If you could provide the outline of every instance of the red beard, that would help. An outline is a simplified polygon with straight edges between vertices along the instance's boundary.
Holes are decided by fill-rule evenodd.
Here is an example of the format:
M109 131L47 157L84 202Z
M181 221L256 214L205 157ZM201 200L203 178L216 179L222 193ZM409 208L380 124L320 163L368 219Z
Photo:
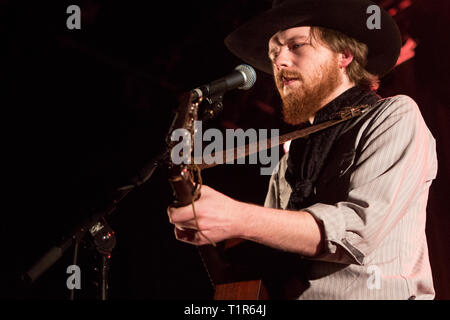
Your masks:
M287 124L296 125L307 122L313 115L327 103L330 96L342 82L337 60L337 56L333 56L333 59L328 60L325 64L322 64L310 78L305 80L298 72L282 70L275 77L275 82L283 102L282 108L284 120ZM285 81L290 79L299 80L295 87L293 87L291 92L284 94L283 89L285 85Z

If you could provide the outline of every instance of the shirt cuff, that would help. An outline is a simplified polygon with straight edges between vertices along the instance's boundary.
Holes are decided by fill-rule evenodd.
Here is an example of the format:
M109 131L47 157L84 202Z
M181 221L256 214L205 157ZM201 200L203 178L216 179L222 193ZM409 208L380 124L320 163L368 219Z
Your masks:
M309 213L323 226L324 236L324 252L316 257L307 257L312 260L319 260L347 264L354 264L363 265L364 263L365 254L355 246L356 241L361 240L359 236L353 232L346 230L346 223L343 210L353 210L349 208L340 208L335 205L330 205L318 203L302 210Z

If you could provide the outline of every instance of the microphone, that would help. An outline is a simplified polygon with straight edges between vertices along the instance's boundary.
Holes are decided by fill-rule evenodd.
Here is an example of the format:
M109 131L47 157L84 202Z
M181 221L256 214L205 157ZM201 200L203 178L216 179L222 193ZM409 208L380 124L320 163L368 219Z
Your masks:
M209 98L219 95L236 88L244 90L248 90L253 86L256 81L256 74L254 69L250 66L245 64L241 64L234 69L231 73L226 76L202 86L192 90L193 96L194 94L194 99L198 99L202 97Z

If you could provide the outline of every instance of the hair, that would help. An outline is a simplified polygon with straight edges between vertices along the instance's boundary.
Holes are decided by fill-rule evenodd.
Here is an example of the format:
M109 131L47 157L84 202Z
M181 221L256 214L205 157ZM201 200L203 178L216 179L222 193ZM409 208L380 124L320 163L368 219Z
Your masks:
M338 31L333 30L321 27L311 27L311 38L312 38L328 47L331 50L336 53L341 53L349 50L353 55L353 59L346 69L347 74L349 79L357 85L375 92L379 87L379 76L369 73L365 68L367 63L368 49L367 45Z

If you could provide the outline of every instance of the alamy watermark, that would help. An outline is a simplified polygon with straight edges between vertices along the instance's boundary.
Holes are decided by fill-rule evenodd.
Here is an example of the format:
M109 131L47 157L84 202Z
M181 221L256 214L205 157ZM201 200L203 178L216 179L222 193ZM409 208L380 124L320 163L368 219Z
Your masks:
M381 29L381 10L379 6L375 5L370 5L369 7L368 5L366 12L367 14L371 14L367 20L366 25L369 30L377 29Z
M66 13L71 15L66 19L66 25L69 30L77 29L81 29L81 8L77 5L69 5L66 10ZM366 13L370 15L366 21L367 28L371 30L376 29L381 29L381 8L377 5L371 5L367 7Z
M75 5L71 5L67 7L66 12L66 13L71 15L66 19L66 25L69 30L77 29L81 29L81 10L79 6Z
M248 164L257 164L259 159L259 164L269 166L260 168L260 175L271 175L279 162L279 129L271 129L269 134L269 129L248 129L244 131L243 129L226 129L225 136L220 130L213 128L207 129L204 133L202 129L202 121L194 121L194 135L193 139L189 130L181 128L173 131L171 135L171 141L178 142L171 150L171 159L173 163L177 165L182 164L234 164L236 159L236 164L245 164L248 157ZM246 155L246 141L249 153L247 158ZM210 142L210 143L203 148L203 142Z
M250 164L257 164L259 158L259 164L270 166L260 168L261 175L271 175L279 162L279 151L278 147L279 137L279 129L271 129L269 138L267 129L259 129L258 132L254 129L248 129L245 131L242 129L226 129L225 140L223 136L222 132L217 129L211 128L202 133L202 121L195 121L195 132L193 142L190 133L187 129L177 129L172 132L171 138L172 142L182 140L172 148L171 159L174 164L191 164L192 161L195 164L234 164L235 158L238 164L245 164L245 141L248 141L249 154L248 159ZM81 29L81 10L79 6L75 5L71 5L66 8L66 13L70 14L66 21L66 25L69 30L77 29ZM381 29L381 10L379 6L375 5L367 6L366 14L371 14L366 21L367 28L371 30L376 29ZM202 142L212 142L202 150ZM275 147L268 148L268 138ZM237 156L233 155L236 148ZM194 155L191 154L193 145Z
M66 273L71 275L66 279L66 285L69 290L77 289L81 289L81 270L79 266L77 265L71 265L67 267L66 272Z

